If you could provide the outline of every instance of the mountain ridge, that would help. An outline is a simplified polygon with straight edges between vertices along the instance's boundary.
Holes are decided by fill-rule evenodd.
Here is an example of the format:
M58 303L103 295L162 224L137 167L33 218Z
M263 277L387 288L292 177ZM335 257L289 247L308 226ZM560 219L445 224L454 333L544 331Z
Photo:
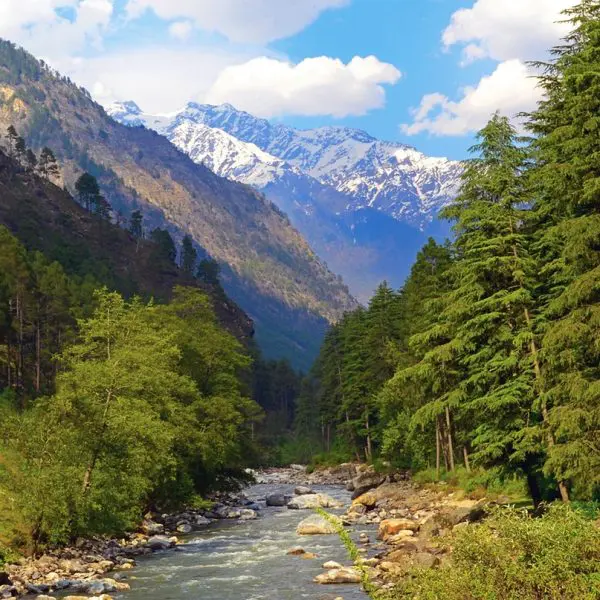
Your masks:
M63 165L65 183L70 189L83 170L96 176L115 210L127 214L137 209L143 209L149 227L168 227L178 241L186 234L190 234L202 251L218 260L222 266L222 281L228 295L250 315L255 323L257 340L268 357L288 357L296 366L307 369L315 355L327 325L355 306L356 302L338 277L329 271L283 213L254 188L218 176L204 166L197 164L163 137L147 129L126 127L109 117L103 108L92 100L88 93L9 42L0 41L0 127L14 126L35 151L50 145Z
M355 296L367 302L377 285L384 279L396 287L400 287L417 252L431 234L442 238L447 229L434 219L440 209L452 201L458 189L462 164L443 158L428 157L407 144L382 141L359 129L330 126L305 131L255 117L228 104L217 106L190 102L181 110L170 114L154 115L145 112L134 102L112 104L106 111L117 120L132 127L147 127L166 137L195 161L208 167L222 176L251 185L265 194L283 210L334 272L341 274ZM382 226L386 233L385 239L377 239L377 228Z

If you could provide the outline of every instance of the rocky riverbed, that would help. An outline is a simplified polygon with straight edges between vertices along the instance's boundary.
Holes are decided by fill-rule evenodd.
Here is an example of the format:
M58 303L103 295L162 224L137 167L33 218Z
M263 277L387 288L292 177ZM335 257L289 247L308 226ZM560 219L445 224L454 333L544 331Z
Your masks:
M10 565L0 575L0 599L26 595L41 600L58 596L72 600L124 598L128 600L160 600L207 597L212 600L272 598L273 588L278 591L277 598L324 598L354 600L366 597L359 585L364 572L376 588L394 586L412 566L435 568L448 557L446 538L453 530L483 516L482 502L462 498L438 488L432 489L418 488L402 474L382 475L365 466L346 464L308 474L302 466L255 472L256 484L235 495L219 495L210 510L190 510L176 514L147 514L138 531L122 539L80 540L75 546ZM360 558L352 565L332 522L314 513L315 508L324 508L344 525L359 548ZM335 595L331 596L318 591L335 587Z

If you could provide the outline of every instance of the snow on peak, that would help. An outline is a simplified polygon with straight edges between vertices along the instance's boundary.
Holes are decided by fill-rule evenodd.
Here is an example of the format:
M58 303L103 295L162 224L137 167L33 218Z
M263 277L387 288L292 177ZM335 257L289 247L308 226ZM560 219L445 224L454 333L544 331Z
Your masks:
M182 150L220 175L261 187L292 173L314 180L348 197L346 213L366 207L375 208L401 221L422 228L433 219L437 212L456 197L460 185L461 163L441 157L430 157L405 144L379 140L361 130L344 127L328 126L310 130L300 130L259 118L226 104L218 106L191 102L182 110L172 115L151 115L143 113L133 101L113 105L107 110L114 118L128 125L143 125L165 135Z

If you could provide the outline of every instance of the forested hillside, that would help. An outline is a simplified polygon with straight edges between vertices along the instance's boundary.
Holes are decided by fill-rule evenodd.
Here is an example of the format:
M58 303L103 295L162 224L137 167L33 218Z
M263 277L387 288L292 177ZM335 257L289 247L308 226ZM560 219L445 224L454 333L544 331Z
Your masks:
M83 184L96 181L87 173L78 182L78 201L50 181L60 173L56 164L32 153L13 129L2 141L11 157L0 151L0 469L0 560L6 546L23 550L67 541L80 534L122 531L137 523L144 508L177 506L188 503L226 477L239 476L246 465L257 458L258 447L251 441L253 425L262 414L252 397L251 347L252 321L224 295L210 262L200 262L196 273L194 248L184 242L181 265L174 264L175 244L164 230L156 230L150 241L139 237L140 220L135 215L126 231L108 221L98 194L93 212L80 205L91 190Z
M398 466L453 472L458 466L490 468L501 477L523 476L535 503L547 498L598 500L600 493L600 172L598 168L600 112L600 8L597 2L585 2L568 13L576 28L563 45L555 49L553 63L540 66L546 98L528 120L529 138L521 138L507 119L496 114L480 132L463 176L461 192L456 202L443 212L454 228L454 240L443 246L431 240L422 250L405 285L398 293L383 284L368 306L349 314L329 332L318 360L300 398L296 423L297 438L336 452L342 457L385 458Z
M178 243L188 233L202 256L216 259L221 266L223 284L227 292L254 319L258 341L270 358L286 357L306 369L314 358L327 323L335 321L343 312L356 306L346 287L318 258L282 212L251 188L220 178L204 167L196 164L164 138L149 130L123 126L112 120L99 105L92 101L89 94L10 43L2 41L0 45L0 131L11 125L38 154L45 145L51 148L63 167L62 180L70 191L82 172L86 171L97 178L116 216L126 219L136 210L142 210L149 228L167 228Z

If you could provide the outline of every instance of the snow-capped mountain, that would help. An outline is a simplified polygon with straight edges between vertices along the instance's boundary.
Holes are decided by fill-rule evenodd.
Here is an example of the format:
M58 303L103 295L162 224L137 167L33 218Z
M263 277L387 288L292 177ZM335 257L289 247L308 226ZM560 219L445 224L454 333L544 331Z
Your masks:
M252 116L229 105L214 106L190 103L181 111L167 115L146 114L133 102L112 104L106 111L115 119L131 126L145 126L163 135L195 161L203 164L221 176L248 184L262 191L289 216L292 222L333 270L341 274L358 298L366 299L380 280L386 279L396 286L401 284L414 258L439 210L453 200L457 193L462 169L460 163L443 158L430 158L407 145L377 140L363 131L340 127L327 127L311 130L299 130Z

